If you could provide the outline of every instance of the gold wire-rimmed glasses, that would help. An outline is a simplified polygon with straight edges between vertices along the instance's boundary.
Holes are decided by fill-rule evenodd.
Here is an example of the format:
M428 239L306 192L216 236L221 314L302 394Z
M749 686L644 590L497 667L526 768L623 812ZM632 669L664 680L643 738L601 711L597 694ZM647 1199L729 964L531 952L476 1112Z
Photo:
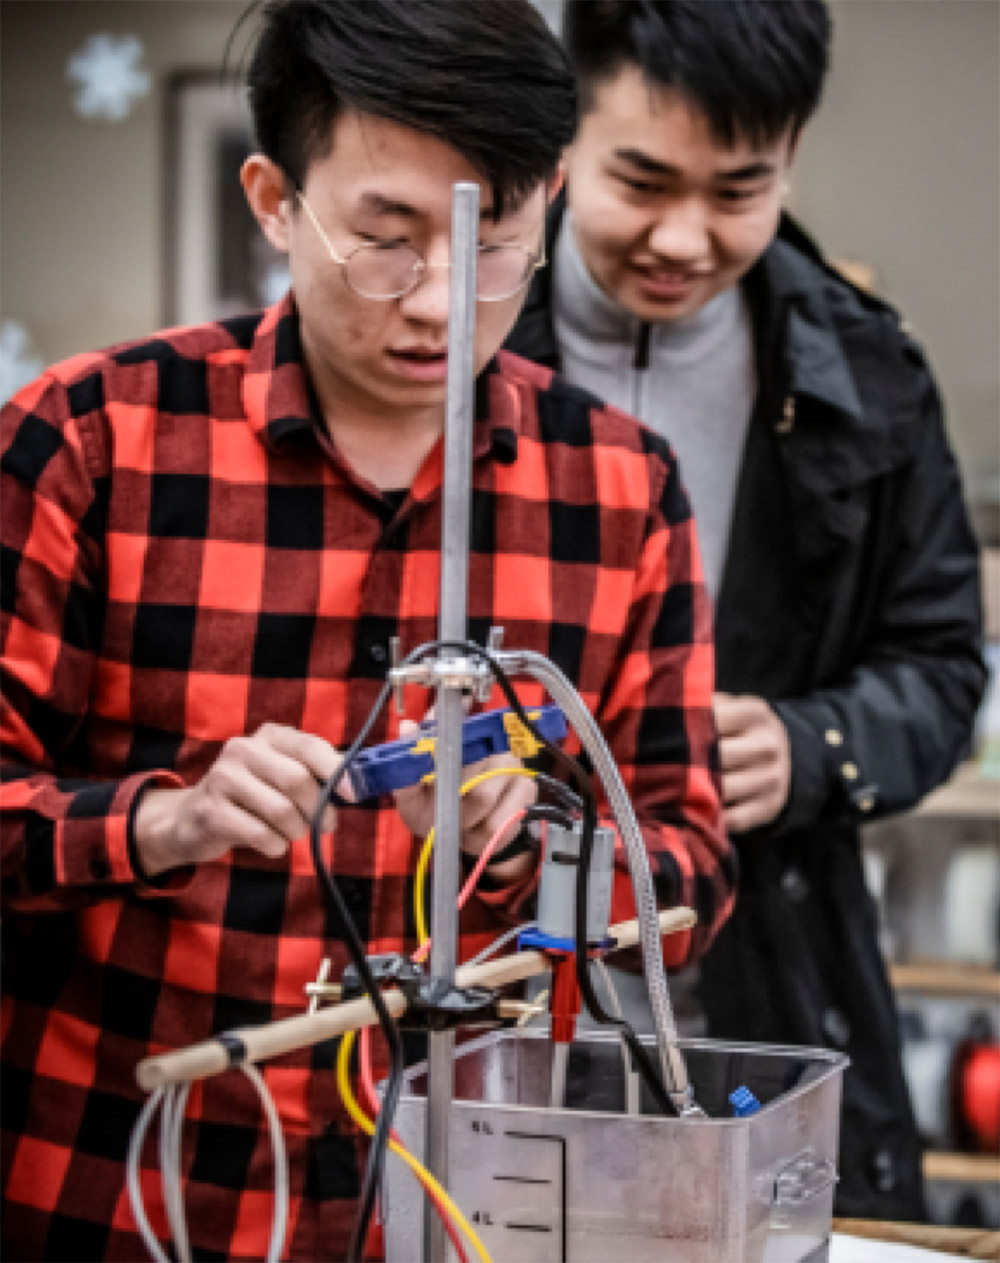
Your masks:
M295 194L333 262L341 267L348 286L360 296L377 301L389 301L405 296L418 286L426 272L439 265L429 265L411 245L396 241L363 241L342 256L337 253L304 195L298 189ZM478 247L476 275L476 299L485 302L499 302L511 297L526 286L536 271L547 265L544 250L539 254L517 244L484 245Z

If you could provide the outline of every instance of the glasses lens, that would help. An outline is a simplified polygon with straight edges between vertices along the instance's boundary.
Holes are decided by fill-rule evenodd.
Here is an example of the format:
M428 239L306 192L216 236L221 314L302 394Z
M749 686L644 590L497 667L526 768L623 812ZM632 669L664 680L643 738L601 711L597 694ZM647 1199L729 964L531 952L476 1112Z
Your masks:
M390 299L406 293L413 287L418 275L420 257L406 245L371 243L363 246L351 254L345 265L346 278L352 289L362 296L377 299Z
M478 253L476 289L478 299L498 300L511 296L523 287L531 277L534 261L528 252L516 246L481 247Z

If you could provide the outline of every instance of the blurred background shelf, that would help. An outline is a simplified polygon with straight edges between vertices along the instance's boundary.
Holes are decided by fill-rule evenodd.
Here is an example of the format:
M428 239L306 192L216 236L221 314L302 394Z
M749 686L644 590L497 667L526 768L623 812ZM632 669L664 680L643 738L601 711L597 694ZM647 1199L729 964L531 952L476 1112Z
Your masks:
M996 1151L996 1073L982 1077L983 1064L995 1066L1000 1033L1000 780L998 776L1000 728L1000 550L993 546L982 551L986 654L993 677L990 699L980 710L973 747L977 756L959 767L949 781L927 797L914 812L869 825L864 834L866 875L879 909L880 936L899 1010L904 1066L920 1134L927 1148L923 1159L929 1220L946 1232L982 1228L991 1253L971 1255L1000 1259L1000 1155Z
M922 992L929 994L984 997L1000 1002L1000 973L987 967L948 961L932 961L890 965L890 979L896 991Z
M1000 1183L1000 1156L988 1154L975 1154L941 1151L929 1151L924 1154L923 1165L924 1175L927 1180L946 1180L977 1183L982 1182L995 1184Z
M915 814L924 817L967 818L1000 818L1000 781L983 777L976 762L969 762L960 767L949 781L931 794L920 804Z

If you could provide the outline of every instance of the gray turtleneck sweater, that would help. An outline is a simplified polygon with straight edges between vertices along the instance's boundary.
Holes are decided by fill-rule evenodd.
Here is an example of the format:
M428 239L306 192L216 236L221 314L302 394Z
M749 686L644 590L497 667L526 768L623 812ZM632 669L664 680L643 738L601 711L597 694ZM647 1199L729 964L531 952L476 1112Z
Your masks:
M737 286L720 293L688 320L646 326L611 300L593 280L579 252L567 210L553 256L553 321L564 377L632 415L670 441L695 514L707 590L716 600L720 589L743 449L756 390L751 321L744 297ZM703 1009L699 994L700 970L695 964L671 977L670 992L679 1033L687 1038L705 1034ZM625 1013L638 1031L652 1029L644 978L610 968Z
M641 327L641 322L610 299L594 281L579 253L567 210L553 258L553 322L565 377L632 415L669 440L678 457L681 474L694 510L708 592L716 599L720 587L743 448L756 389L751 323L745 301L738 286L720 293L688 320ZM638 348L646 367L636 366Z

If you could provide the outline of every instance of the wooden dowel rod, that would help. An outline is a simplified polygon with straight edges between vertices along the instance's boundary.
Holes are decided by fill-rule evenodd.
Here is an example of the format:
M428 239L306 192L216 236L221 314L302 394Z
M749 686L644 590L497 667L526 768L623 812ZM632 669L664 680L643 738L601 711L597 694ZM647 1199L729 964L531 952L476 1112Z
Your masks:
M229 1033L230 1037L239 1040L246 1052L236 1060L258 1062L341 1035L347 1031L374 1024L378 1019L368 997L361 998L256 1027L246 1027ZM224 1071L231 1064L228 1050L216 1037L179 1050L144 1059L137 1066L136 1077L140 1087L147 1091L171 1083L204 1078ZM405 1012L407 1002L402 992L392 989L383 992L383 999L391 1015L397 1018Z
M377 1016L369 998L363 997L257 1027L247 1027L227 1034L230 1039L238 1040L246 1052L239 1060L259 1062L377 1023ZM137 1083L147 1092L171 1083L205 1078L223 1071L231 1065L229 1050L217 1037L182 1049L143 1059L136 1068ZM523 951L473 965L462 965L456 972L456 986L501 987L548 971L551 961L542 951ZM689 908L675 908L659 913L659 930L664 935L692 928L697 918ZM617 950L634 946L638 941L638 922L634 920L610 928L609 932L617 941ZM408 1005L403 992L389 988L382 993L387 1008L394 1019L402 1015Z

